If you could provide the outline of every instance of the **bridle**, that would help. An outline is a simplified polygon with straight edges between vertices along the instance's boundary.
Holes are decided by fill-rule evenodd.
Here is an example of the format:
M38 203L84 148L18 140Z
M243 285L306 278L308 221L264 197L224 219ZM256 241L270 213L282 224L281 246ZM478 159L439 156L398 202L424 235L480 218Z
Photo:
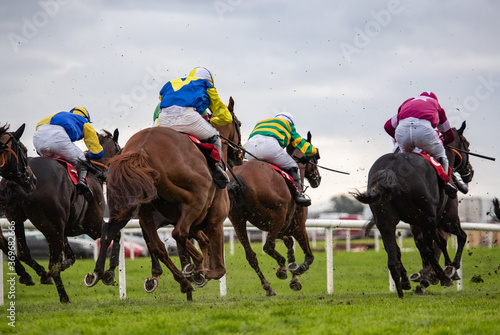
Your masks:
M232 132L228 138L222 135L219 135L222 143L227 145L232 151L231 158L232 163L235 163L235 161L243 161L243 150L241 144L241 132L240 128L241 124L237 119L233 111L230 111L233 120L232 123L233 128ZM235 132L238 139L237 144L232 140L235 136ZM234 164L237 165L239 164Z
M469 155L465 152L469 151L468 146L463 143L467 143L466 139L462 135L458 134L459 136L460 151L454 148L449 148L455 155L459 160L455 159L453 170L459 173L465 182L469 182L472 178L473 174L473 170L470 164Z
M10 133L4 133L10 138L5 142L0 142L0 175L6 179L14 181L17 179L21 180L25 185L29 185L31 182L31 175L29 171L26 154L27 150L22 143L21 143Z

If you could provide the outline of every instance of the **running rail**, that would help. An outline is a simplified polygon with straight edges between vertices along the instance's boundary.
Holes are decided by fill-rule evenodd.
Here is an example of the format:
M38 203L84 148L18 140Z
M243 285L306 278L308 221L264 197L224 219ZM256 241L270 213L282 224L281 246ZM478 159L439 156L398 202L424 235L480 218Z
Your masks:
M327 261L326 275L327 279L327 293L332 295L334 291L333 268L333 230L338 229L348 229L346 240L346 250L350 245L350 238L349 229L364 229L368 222L367 220L341 220L319 219L310 219L306 221L307 230L324 230L325 234L325 249ZM500 232L500 224L490 223L471 223L465 222L460 224L465 231L477 231ZM120 253L119 276L119 281L120 299L126 299L126 288L125 261L123 243L121 243ZM0 287L0 306L3 305L4 290L3 257L0 257L0 276L1 280ZM4 235L8 239L14 238L13 232L7 219L0 218L0 227L7 230ZM226 275L219 280L220 286L220 296L227 296ZM133 218L126 226L124 230L140 228L139 221ZM234 254L234 233L230 233L230 253ZM410 228L409 224L401 222L397 226L397 230L407 230ZM224 223L224 229L233 232L232 225L227 218ZM379 234L375 226L374 228L375 234L375 246L377 250ZM463 279L457 280L457 290L462 290L463 286ZM394 291L394 284L389 274L389 287L390 291ZM24 225L27 228L34 228L30 221L26 221ZM247 225L249 230L259 230L251 225ZM462 278L462 264L457 274ZM162 230L172 230L171 226L159 229ZM402 239L400 239L400 246L401 248ZM98 250L95 249L96 257Z

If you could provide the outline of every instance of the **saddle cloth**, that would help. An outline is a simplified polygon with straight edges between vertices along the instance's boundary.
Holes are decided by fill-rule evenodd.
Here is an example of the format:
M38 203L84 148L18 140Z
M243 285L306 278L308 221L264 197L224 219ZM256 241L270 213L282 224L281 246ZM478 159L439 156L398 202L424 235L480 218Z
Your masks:
M214 144L204 143L202 142L197 138L191 135L186 134L198 147L206 158L209 165L211 166L215 166L221 160L219 151L217 149Z
M78 175L75 167L70 163L62 159L58 158L52 158L57 161L61 164L66 167L68 173L70 178L76 186L78 183Z
M287 173L278 167L272 164L268 163L269 165L283 177L289 189L292 194L293 195L297 194L298 190L296 185L292 177Z
M449 173L445 173L445 172L441 164L435 159L431 156L425 153L416 153L427 159L431 165L436 171L436 172L441 180L442 180L446 183L450 182L450 179L451 169L449 166Z

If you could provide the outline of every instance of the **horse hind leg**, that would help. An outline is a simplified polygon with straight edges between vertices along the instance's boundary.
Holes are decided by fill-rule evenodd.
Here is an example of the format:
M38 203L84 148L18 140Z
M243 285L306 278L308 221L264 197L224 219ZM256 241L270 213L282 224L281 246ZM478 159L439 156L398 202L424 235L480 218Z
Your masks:
M53 285L53 280L49 275L44 267L35 261L32 257L28 246L26 241L24 227L20 225L16 225L16 233L18 252L18 260L23 262L33 269L37 274L40 278L40 283L44 285Z
M109 266L108 270L104 271L102 279L103 284L109 286L113 286L115 283L115 269L119 264L121 237L121 231L118 231L113 240L109 261Z
M63 240L58 240L54 242L47 241L49 242L50 257L49 264L49 276L53 278L58 292L61 303L69 303L70 301L69 297L66 292L64 286L61 276L63 256Z

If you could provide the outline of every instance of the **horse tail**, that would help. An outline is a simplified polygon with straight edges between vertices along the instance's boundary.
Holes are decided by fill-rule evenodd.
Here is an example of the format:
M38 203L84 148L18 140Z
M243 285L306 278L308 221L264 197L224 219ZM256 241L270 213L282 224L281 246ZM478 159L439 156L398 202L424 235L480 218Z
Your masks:
M147 203L157 197L157 190L155 185L160 176L159 172L152 167L150 163L148 154L143 150L138 151L133 151L118 155L112 158L109 163L109 169L107 179L107 191L114 207L113 213L109 213L113 218L121 220L128 219L137 213L139 206L144 203Z
M373 174L370 178L370 184L372 185L367 191L362 193L360 192L353 193L353 196L359 201L366 204L371 204L380 201L381 199L390 200L394 194L398 193L401 187L396 175L394 171L390 169L384 169Z

